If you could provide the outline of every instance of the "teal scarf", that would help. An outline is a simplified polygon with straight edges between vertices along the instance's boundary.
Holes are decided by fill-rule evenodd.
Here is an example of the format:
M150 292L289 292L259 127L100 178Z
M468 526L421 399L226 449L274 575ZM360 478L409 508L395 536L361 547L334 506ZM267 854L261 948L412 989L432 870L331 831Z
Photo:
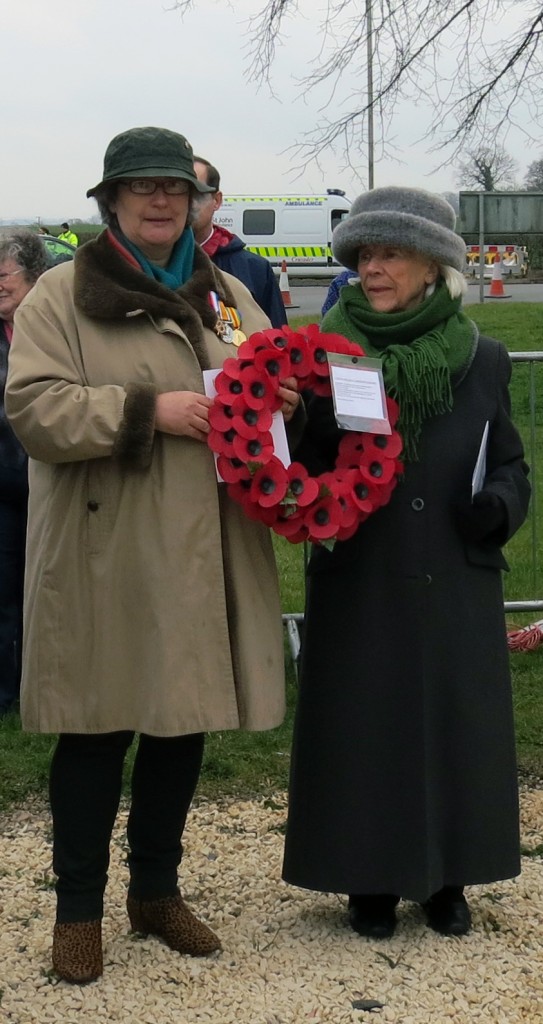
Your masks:
M122 243L135 258L146 275L153 278L171 289L176 290L186 283L192 275L195 246L194 234L191 228L185 228L182 234L173 247L169 262L165 268L158 266L147 259L141 250L137 247L119 230L116 233Z
M431 296L412 309L396 313L381 313L373 310L360 287L348 285L341 289L338 303L328 311L321 324L322 331L338 333L361 345L367 356L381 358L386 393L398 402L400 410L398 429L403 439L405 461L417 461L418 445L423 423L427 418L451 411L453 402L452 389L466 373L474 356L476 344L476 327L461 310L461 298L452 299L444 283L440 282Z

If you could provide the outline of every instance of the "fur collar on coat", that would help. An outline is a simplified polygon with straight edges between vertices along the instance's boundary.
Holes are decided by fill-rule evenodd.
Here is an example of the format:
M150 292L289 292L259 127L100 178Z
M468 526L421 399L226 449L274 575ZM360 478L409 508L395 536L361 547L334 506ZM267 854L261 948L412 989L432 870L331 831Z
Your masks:
M74 296L76 306L86 315L95 320L119 320L143 311L153 318L171 318L178 324L190 340L202 369L210 368L204 341L203 327L214 329L218 318L208 302L209 291L216 291L227 306L236 306L236 301L225 279L202 250L196 245L193 273L189 281L175 292L132 266L109 241L109 234L106 229L97 239L89 242L76 252L74 263Z

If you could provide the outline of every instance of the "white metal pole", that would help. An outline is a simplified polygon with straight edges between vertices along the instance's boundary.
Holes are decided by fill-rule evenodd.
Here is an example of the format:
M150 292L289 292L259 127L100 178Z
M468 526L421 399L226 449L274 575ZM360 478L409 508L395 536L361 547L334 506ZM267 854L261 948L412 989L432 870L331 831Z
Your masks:
M373 105L373 51L372 28L372 0L366 0L367 55L367 86L368 108L368 190L374 189L374 128Z
M484 204L485 192L479 193L479 299L480 303L484 303L484 270L485 266L484 253L484 239L485 235L484 214Z

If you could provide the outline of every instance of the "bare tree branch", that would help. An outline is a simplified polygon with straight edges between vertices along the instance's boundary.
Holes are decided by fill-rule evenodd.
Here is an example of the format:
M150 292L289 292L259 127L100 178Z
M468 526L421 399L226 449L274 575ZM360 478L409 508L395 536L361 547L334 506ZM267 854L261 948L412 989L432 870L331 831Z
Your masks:
M543 91L540 85L543 68L543 6L540 0L446 0L371 0L373 101L367 94L367 43L368 29L365 4L360 0L322 0L321 10L316 10L318 43L307 73L296 81L301 98L327 87L328 99L322 102L318 122L291 147L302 170L329 148L341 148L347 162L366 148L368 118L371 110L381 130L376 143L384 150L391 145L386 133L400 97L433 109L431 124L424 136L432 152L448 151L448 162L464 152L492 146L498 135L503 142L511 126L519 126L522 113L534 129L543 124ZM298 0L269 0L246 22L249 81L271 88L278 48L285 44L289 24L303 17ZM516 31L498 31L503 18L513 10L518 17ZM174 7L184 15L193 8L198 0L175 0Z

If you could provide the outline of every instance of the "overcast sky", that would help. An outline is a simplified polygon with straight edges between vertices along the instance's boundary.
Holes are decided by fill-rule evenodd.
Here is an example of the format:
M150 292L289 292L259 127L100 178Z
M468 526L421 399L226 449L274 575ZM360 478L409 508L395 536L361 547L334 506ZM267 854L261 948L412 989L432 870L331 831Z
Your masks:
M20 0L9 4L4 1L2 17L2 54L0 72L2 107L0 219L40 217L45 223L89 217L96 213L96 203L85 198L85 190L101 180L104 151L112 136L128 128L149 123L185 133L195 151L219 166L224 193L319 192L328 187L343 188L351 199L367 186L367 158L358 159L359 177L342 166L341 155L329 154L297 178L289 148L314 125L323 95L301 99L294 80L306 71L316 49L314 29L320 0L299 0L300 17L288 23L286 40L272 71L275 94L247 83L247 16L260 10L264 0L195 0L195 8L182 19L167 0ZM406 184L441 192L456 189L453 166L430 174L438 158L427 153L427 144L417 143L426 116L423 101L402 104L391 128L392 147L402 162L388 159L376 162L375 185ZM528 163L541 155L513 132L506 146L519 160L521 181Z

